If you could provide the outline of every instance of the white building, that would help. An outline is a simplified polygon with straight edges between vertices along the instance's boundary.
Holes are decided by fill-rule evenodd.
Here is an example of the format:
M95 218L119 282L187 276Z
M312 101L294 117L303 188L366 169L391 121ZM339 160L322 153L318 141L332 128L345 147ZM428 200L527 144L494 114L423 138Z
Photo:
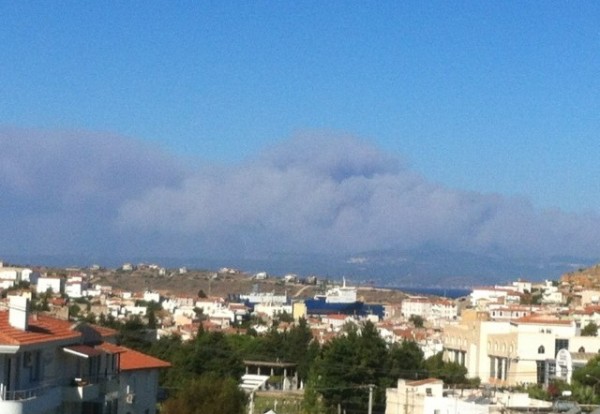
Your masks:
M143 296L143 300L147 302L151 302L153 301L157 303L160 303L160 295L158 292L146 291L145 291Z
M542 293L542 297L541 299L542 303L549 304L559 304L563 303L565 299L563 293L559 290L558 286L554 286L552 281L546 280Z
M254 278L258 280L263 280L268 278L268 273L263 271L261 272L259 272L254 275Z
M279 304L284 304L288 303L288 298L287 294L279 295L272 293L250 293L252 294L240 295L240 301L246 301L252 304L264 303Z
M401 311L403 316L408 319L412 316L418 316L429 322L427 326L439 327L443 326L447 321L451 321L456 319L458 315L457 307L455 302L447 299L419 297L410 297L403 300L401 306Z
M575 321L558 319L550 316L540 316L534 315L508 321L491 321L486 312L465 312L466 317L459 325L447 327L444 332L444 356L446 360L458 362L467 368L469 377L479 377L483 383L505 386L530 383L543 384L547 379L548 364L556 359L556 355L563 349L572 354L597 353L600 349L600 337L578 337L578 329Z
M35 284L40 274L28 268L12 267L0 267L0 286L3 288L8 288L13 286L21 282L29 282Z
M38 279L38 283L36 287L36 292L39 294L45 293L50 290L56 294L64 292L63 286L64 288L64 279L57 277L41 277Z
M505 287L478 287L473 289L470 295L471 303L472 307L485 306L489 303L501 303L506 304L510 303L517 304L520 302L520 298L519 294L516 290Z
M291 316L293 311L292 309L292 305L272 304L256 304L254 308L254 312L258 314L266 314L270 319L278 315L286 313Z
M580 292L581 300L581 304L582 306L593 305L599 305L600 303L600 291L598 290L584 290Z
M105 414L112 413L155 414L157 378L156 370L168 367L168 363L113 344L117 332L110 329L56 319L43 315L30 315L27 301L25 297L10 297L9 311L0 311L0 383L0 414L79 414L92 413ZM130 398L129 394L140 395L141 399Z
M513 409L520 412L544 410L546 411L552 406L551 402L532 399L525 393L495 392L493 394L478 390L468 390L455 394L450 390L444 393L442 381L434 378L415 381L398 380L397 388L386 388L386 409L385 414L403 414L407 413L416 414L493 414L504 412L508 409Z
M65 294L71 298L80 298L83 296L82 283L80 282L67 282L65 285Z

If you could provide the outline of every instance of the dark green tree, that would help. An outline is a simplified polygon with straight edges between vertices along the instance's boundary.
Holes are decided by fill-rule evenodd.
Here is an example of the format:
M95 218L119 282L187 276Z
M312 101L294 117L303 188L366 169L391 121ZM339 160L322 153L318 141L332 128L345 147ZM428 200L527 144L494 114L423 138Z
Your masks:
M149 307L147 310L147 314L148 322L147 327L150 329L156 329L157 327L157 320L155 312L155 310Z
M585 366L575 370L572 375L573 391L573 398L580 403L589 404L600 404L600 355L589 360Z
M456 384L467 384L468 382L466 377L467 373L467 369L463 366L457 363L444 361L442 353L441 352L425 360L424 367L426 369L428 376L438 378L443 380L445 384L455 385Z
M424 325L424 318L419 315L412 315L409 317L409 321L413 324L415 328L422 328Z
M390 381L389 386L393 387L398 379L412 379L414 380L424 378L427 374L424 368L424 356L422 351L414 341L405 341L399 344L394 344L389 351L388 362L389 374L388 374Z
M330 410L335 409L338 405L349 411L367 411L369 383L377 386L374 396L376 409L375 413L384 407L385 386L389 381L387 375L388 352L385 343L372 323L367 322L359 328L351 326L347 327L347 332L343 335L336 338L324 346L312 367L309 378L309 385L311 389L317 392L322 396L324 405Z
M306 380L308 376L309 370L319 351L319 346L317 342L313 340L313 336L306 319L302 318L285 334L285 342L286 352L285 356L286 360L297 364L298 376L302 380Z
M76 304L71 304L68 309L69 313L69 317L72 318L76 319L78 317L81 310L80 306Z
M245 408L247 398L243 390L238 387L237 381L231 378L223 378L213 375L204 375L196 379L190 381L177 393L175 397L168 399L165 403L162 412L165 414L204 414L208 413L231 414L244 414Z
M598 334L598 325L592 321L587 324L581 331L581 336L597 336Z
M238 353L234 350L224 334L220 332L209 332L199 331L197 337L192 341L184 343L174 355L172 360L173 366L168 372L167 377L167 382L169 386L180 386L194 377L206 374L212 374L220 378L225 378L230 377L238 380L241 376L244 369L242 361Z

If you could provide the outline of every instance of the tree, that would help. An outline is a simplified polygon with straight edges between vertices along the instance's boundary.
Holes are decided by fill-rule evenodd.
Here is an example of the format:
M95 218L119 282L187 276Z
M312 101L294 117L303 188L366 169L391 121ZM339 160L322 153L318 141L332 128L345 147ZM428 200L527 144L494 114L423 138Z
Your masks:
M164 414L204 414L209 413L232 414L243 414L245 410L246 400L246 394L238 386L236 381L231 378L222 378L212 375L204 375L187 383L174 397L167 400L164 405L163 410Z
M429 376L441 379L447 384L465 384L468 382L466 378L467 370L464 366L454 362L444 362L442 353L441 352L429 358L425 361L424 366Z
M317 342L313 340L312 333L305 318L301 318L289 331L285 333L285 356L286 360L296 363L298 375L301 380L306 380L311 366L319 351L319 346Z
M597 336L598 334L598 325L592 321L593 322L588 323L581 331L581 336Z
M232 347L230 342L222 332L206 332L200 330L194 340L183 344L174 354L171 360L173 365L167 374L167 381L170 386L178 387L197 376L208 374L221 378L225 378L230 377L236 379L240 378L244 369L242 361L239 355Z
M70 305L68 309L69 313L69 316L73 318L77 318L81 309L78 304L72 304L74 305Z
M347 326L345 335L337 337L323 347L320 354L313 364L309 377L309 386L322 396L324 405L330 409L340 406L348 411L366 411L368 402L368 384L377 385L374 396L375 407L380 407L384 404L385 394L385 388L388 382L387 371L388 351L384 340L380 337L374 325L370 322L366 322L358 329L355 325Z
M423 364L424 364L424 355L422 351L416 343L412 341L405 341L400 344L394 344L390 350L388 359L389 375L390 381L389 386L393 386L396 381L400 378L405 379L417 379L424 378L426 375Z
M596 356L588 361L588 362L585 366L575 370L572 375L573 389L573 396L579 403L596 404L600 403L600 356Z
M157 327L157 320L154 309L148 307L147 312L148 323L147 326L150 329L156 329Z
M424 325L424 318L419 315L412 315L409 317L409 321L413 324L415 328L422 328Z

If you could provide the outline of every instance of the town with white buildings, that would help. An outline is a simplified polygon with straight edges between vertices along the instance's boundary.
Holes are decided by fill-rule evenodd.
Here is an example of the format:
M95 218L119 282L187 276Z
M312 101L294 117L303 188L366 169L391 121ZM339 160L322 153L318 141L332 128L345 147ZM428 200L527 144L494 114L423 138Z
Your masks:
M120 322L135 320L144 324L146 339L158 342L161 338L178 337L182 343L193 340L199 332L219 332L225 335L263 335L274 329L284 332L302 319L307 323L315 343L322 348L337 337L346 335L350 325L360 329L368 320L389 347L408 342L416 344L425 359L439 355L445 361L463 368L468 384L446 384L442 378L399 378L395 386L385 389L385 414L432 414L464 412L480 414L516 411L564 412L557 404L574 412L592 411L595 406L579 403L570 390L555 394L551 400L533 397L526 387L536 386L545 391L561 383L567 388L573 383L577 371L600 359L600 339L597 328L600 323L600 284L575 282L566 278L556 281L535 282L520 280L501 285L473 287L464 297L456 298L405 294L400 301L364 301L359 289L345 280L322 286L319 294L307 297L297 293L319 284L316 276L301 281L296 274L276 278L264 272L242 275L256 282L273 281L284 290L261 291L254 286L254 290L217 295L205 291L169 294L145 287L136 291L99 283L95 275L99 268L65 270L58 272L42 268L1 265L0 272L2 295L0 317L0 414L96 413L154 414L160 408L159 371L170 369L171 363L119 344L116 330L107 327L107 321ZM281 384L270 389L302 393L305 386L295 371L295 364L284 361L255 361L246 361L246 374L240 380L240 386L254 395L262 391L275 370L282 369ZM169 270L154 264L145 268L161 277L179 277L193 271L183 267ZM222 275L243 274L238 270L221 269L209 277L216 282ZM600 379L588 374L587 379L593 393L600 390ZM120 270L125 277L137 267L126 263Z

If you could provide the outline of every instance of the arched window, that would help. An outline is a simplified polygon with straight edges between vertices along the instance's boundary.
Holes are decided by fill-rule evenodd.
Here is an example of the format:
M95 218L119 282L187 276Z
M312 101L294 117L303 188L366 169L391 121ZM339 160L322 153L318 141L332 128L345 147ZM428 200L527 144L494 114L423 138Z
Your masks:
M578 352L581 353L585 353L585 349L583 346L579 348Z
M545 349L543 345L539 346L538 350L538 354L543 354L545 353Z

